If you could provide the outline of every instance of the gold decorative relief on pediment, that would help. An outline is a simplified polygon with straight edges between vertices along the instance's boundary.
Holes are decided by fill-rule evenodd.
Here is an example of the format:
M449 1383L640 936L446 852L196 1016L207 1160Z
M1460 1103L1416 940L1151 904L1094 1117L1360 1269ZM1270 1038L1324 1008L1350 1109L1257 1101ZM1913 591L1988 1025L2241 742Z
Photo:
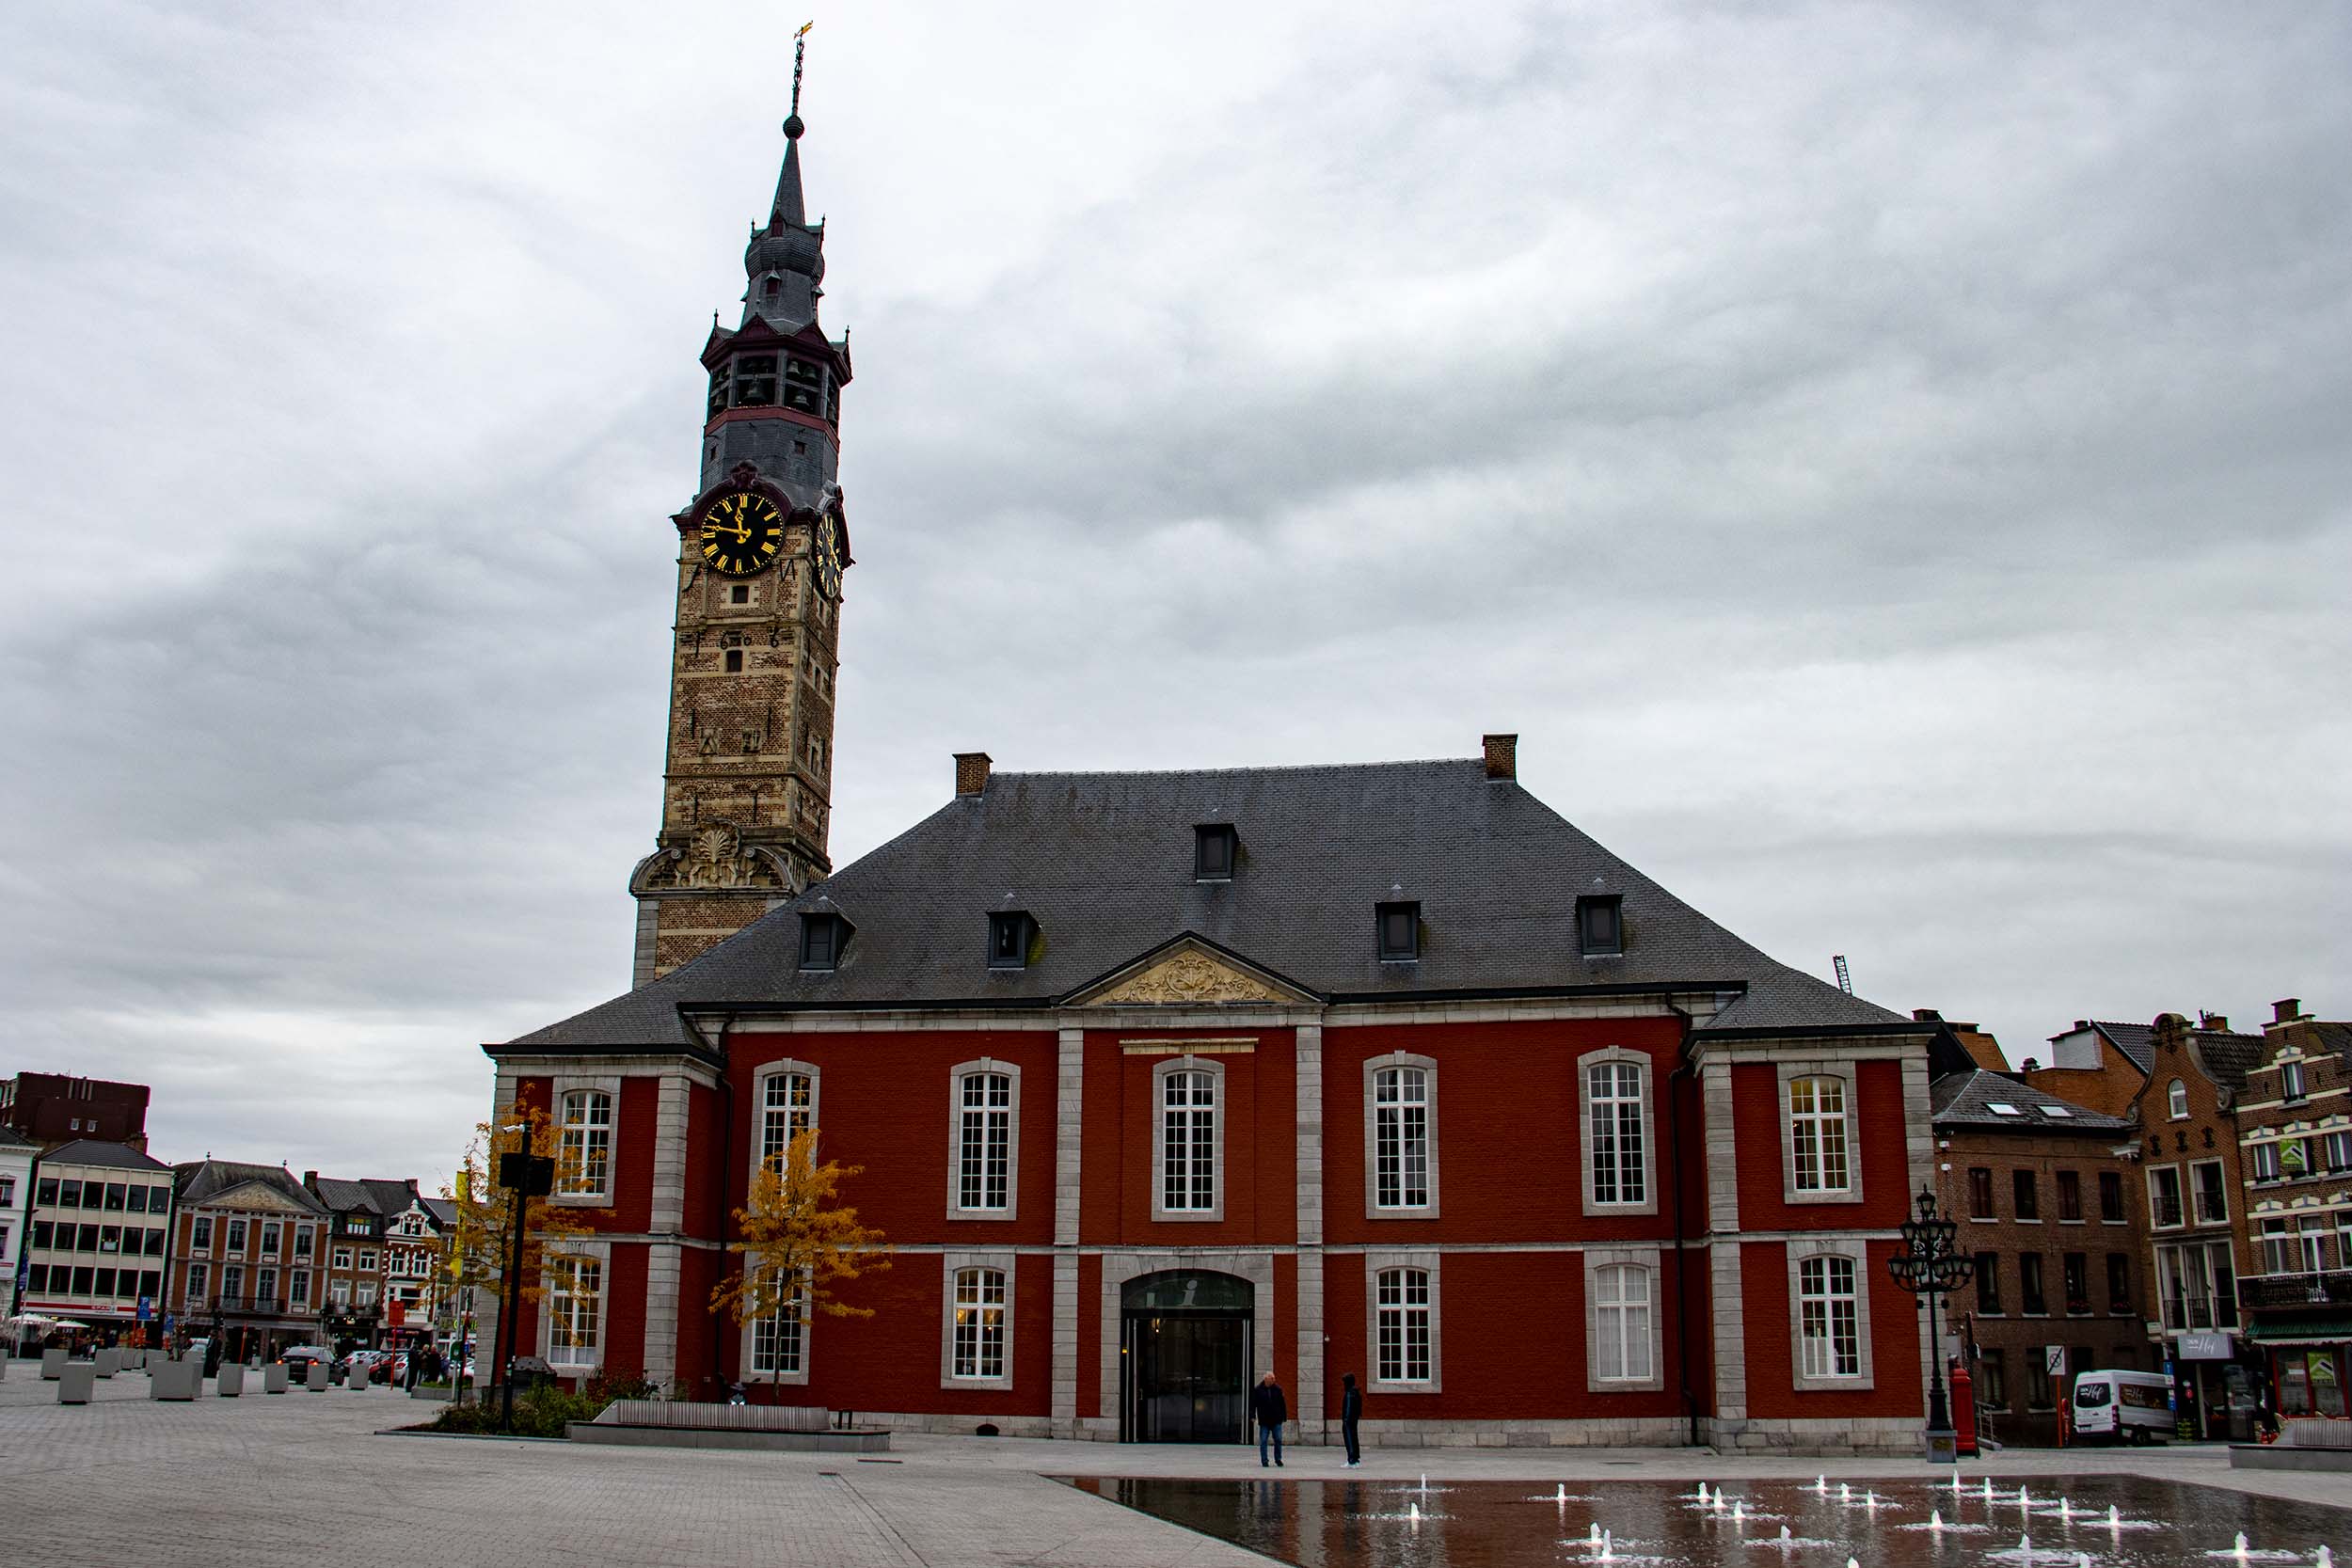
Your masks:
M1220 961L1200 949L1184 949L1146 966L1087 1000L1089 1005L1200 1005L1232 1003L1286 1003L1296 999L1293 993L1274 988L1257 977Z

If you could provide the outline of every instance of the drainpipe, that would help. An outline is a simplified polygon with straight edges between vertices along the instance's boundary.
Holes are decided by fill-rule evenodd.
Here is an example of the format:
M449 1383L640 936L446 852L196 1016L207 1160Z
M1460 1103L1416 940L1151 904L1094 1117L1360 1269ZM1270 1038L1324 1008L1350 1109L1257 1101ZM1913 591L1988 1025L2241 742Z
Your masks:
M1666 1094L1675 1250L1674 1261L1677 1308L1678 1376L1689 1425L1689 1445L1700 1446L1700 1415L1691 1375L1691 1320L1688 1305L1683 1203L1683 1174L1680 1157L1682 1109L1677 1085L1690 1073L1688 1049L1691 1028L1690 1014L1669 1003L1669 1010L1681 1019L1683 1058L1668 1077Z

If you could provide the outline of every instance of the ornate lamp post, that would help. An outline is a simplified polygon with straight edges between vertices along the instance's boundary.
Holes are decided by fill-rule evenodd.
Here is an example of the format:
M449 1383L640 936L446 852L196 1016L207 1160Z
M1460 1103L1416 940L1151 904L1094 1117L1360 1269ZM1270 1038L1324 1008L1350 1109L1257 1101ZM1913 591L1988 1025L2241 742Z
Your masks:
M1957 1437L1950 1425L1942 1373L1938 1305L1940 1297L1969 1283L1973 1276L1973 1260L1956 1251L1957 1223L1938 1218L1933 1192L1924 1186L1916 1199L1916 1216L1899 1227L1905 1248L1889 1259L1890 1272L1899 1285L1921 1298L1929 1316L1930 1364L1931 1375L1927 1433L1927 1458L1931 1462L1957 1463Z

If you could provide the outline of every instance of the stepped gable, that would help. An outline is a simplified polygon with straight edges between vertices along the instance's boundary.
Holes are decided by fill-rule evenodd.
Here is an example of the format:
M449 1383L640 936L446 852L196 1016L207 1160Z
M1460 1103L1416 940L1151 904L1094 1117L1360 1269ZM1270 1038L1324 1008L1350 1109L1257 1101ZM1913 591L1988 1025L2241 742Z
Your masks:
M680 1010L1053 1006L1179 939L1190 936L1328 1002L1670 990L1737 992L1703 1028L1716 1034L1877 1030L1911 1022L1768 958L1616 857L1519 785L1470 760L1184 771L1001 773L671 974L615 1000L510 1042L517 1048L700 1050ZM1025 969L992 970L985 964L986 914L1021 909L1037 921L1042 948ZM1381 963L1373 942L1374 906L1383 900L1417 900L1425 935L1418 962ZM1576 900L1584 894L1623 897L1623 954L1582 958L1576 942ZM802 912L839 912L853 933L835 970L803 973L798 965ZM1194 826L1232 823L1240 849L1231 881L1193 879Z

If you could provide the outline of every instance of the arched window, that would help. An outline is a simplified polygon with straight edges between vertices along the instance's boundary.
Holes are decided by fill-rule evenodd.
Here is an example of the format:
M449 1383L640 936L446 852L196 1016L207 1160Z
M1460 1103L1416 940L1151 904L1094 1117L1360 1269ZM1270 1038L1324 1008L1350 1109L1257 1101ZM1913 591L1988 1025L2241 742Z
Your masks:
M2175 1078L2168 1085L2168 1112L2170 1119L2187 1119L2190 1114L2186 1088L2184 1080Z
M1375 1381L1380 1384L1425 1384L1432 1380L1432 1278L1425 1268L1397 1267L1379 1270L1375 1277Z
M1790 1079L1788 1091L1792 1157L1793 1186L1799 1194L1839 1193L1850 1186L1846 1116L1846 1083L1840 1078L1819 1075Z
M1427 1208L1430 1201L1430 1143L1431 1071L1418 1065L1376 1068L1373 1075L1375 1208L1386 1210Z
M583 1089L567 1092L562 1098L560 1151L557 1191L564 1196L602 1196L609 1189L612 1124L612 1096L601 1090Z
M757 1157L761 1165L783 1159L793 1137L817 1126L817 1074L814 1069L801 1064L786 1064L765 1074L761 1081Z
M1593 1273L1596 1330L1594 1376L1600 1382L1647 1382L1653 1377L1651 1353L1651 1270L1636 1265L1623 1264L1599 1267Z
M1005 1271L991 1267L968 1267L956 1270L953 1278L949 1378L957 1380L1000 1380L1006 1377L1007 1284Z

